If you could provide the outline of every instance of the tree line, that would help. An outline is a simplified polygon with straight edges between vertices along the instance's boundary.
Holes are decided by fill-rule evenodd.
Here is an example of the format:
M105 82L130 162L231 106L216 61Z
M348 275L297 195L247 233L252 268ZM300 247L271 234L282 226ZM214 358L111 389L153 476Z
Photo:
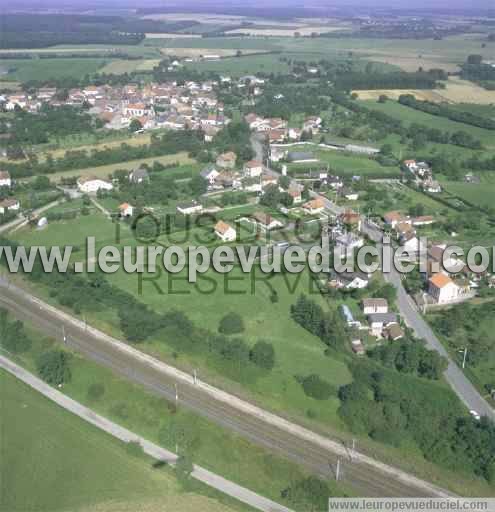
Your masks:
M495 130L495 120L476 115L470 112L455 109L444 103L440 104L427 101L423 101L417 100L413 95L407 94L405 95L400 95L398 99L399 103L408 107L437 116L446 118L458 122L486 129L491 130Z

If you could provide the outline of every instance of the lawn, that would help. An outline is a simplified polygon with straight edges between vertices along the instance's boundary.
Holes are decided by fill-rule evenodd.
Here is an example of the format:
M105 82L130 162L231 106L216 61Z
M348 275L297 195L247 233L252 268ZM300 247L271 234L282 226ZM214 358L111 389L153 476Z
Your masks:
M82 79L85 75L97 72L100 68L106 64L110 60L99 58L51 58L34 59L0 59L0 67L9 70L7 74L2 76L2 80L17 80L23 82L34 80L43 81L41 80L58 79L65 77L69 77L77 80Z
M128 59L115 59L110 62L103 67L100 72L110 74L121 74L130 73L138 71L147 71L151 70L161 62L157 59L130 60Z
M208 497L184 492L170 470L153 469L151 460L143 456L130 455L125 445L64 410L0 369L1 404L2 408L1 425L2 430L0 468L1 480L0 507L1 511L46 512L69 510L75 511L92 510L127 512L133 510L150 510L165 509L186 511L203 510L210 512L237 510Z

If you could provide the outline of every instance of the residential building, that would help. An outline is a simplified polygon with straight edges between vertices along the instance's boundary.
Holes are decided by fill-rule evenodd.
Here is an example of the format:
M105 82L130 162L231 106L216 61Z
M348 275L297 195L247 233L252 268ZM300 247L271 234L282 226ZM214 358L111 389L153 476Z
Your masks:
M385 328L385 333L386 335L390 341L396 341L404 337L404 332L401 327L396 323L394 323Z
M434 299L437 304L441 304L452 303L468 299L474 295L469 286L469 282L462 280L455 281L450 277L442 273L437 273L430 278L428 282L428 294Z
M214 228L215 235L219 238L224 242L228 242L235 241L237 233L235 229L231 225L221 220L217 222Z
M384 329L397 322L397 317L395 313L388 312L386 313L375 313L368 315L368 320L370 328L371 334L377 337L381 337L383 333Z
M386 299L380 298L367 298L362 300L362 304L363 314L367 315L379 313L388 313L388 303Z
M147 169L143 167L140 167L130 172L128 177L130 182L136 184L144 183L145 182L149 182L149 174Z
M263 170L263 165L261 161L255 160L249 160L244 166L244 174L249 177L254 177L259 176L262 174Z
M215 181L219 175L220 174L213 165L207 165L200 173L201 177L207 181L210 186L215 184Z
M311 215L322 213L325 208L325 202L323 198L319 197L316 198L305 203L302 207L308 214L313 214Z
M398 211L392 211L384 214L383 216L384 222L385 220L386 225L393 229L395 228L397 224L402 223L411 223L411 220L409 218Z
M20 208L20 204L18 200L14 198L5 198L7 199L0 200L0 214L4 214L8 212L14 212L19 210Z
M134 207L127 203L122 203L124 204L119 205L119 213L121 217L132 217L134 212Z
M110 182L101 178L89 176L87 177L82 177L77 180L77 185L79 190L84 193L90 194L98 192L100 190L106 190L108 191L113 189L113 184Z
M279 221L270 216L270 215L260 211L253 213L253 218L259 226L263 229L268 231L274 229L278 228L283 226L282 222Z
M217 158L216 163L217 166L224 169L233 169L235 166L237 157L235 153L231 151L219 155Z
M193 200L194 201L179 203L176 207L176 211L184 215L190 215L194 214L199 213L203 210L203 206L199 203L197 201Z
M8 171L1 171L0 169L0 187L9 187L9 189L12 185L12 182L10 174Z

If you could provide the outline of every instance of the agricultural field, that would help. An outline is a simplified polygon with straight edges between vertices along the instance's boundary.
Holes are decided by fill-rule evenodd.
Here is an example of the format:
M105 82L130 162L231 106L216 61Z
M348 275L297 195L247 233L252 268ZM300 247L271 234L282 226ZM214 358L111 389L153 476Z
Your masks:
M442 117L429 114L398 103L395 101L388 101L384 103L380 103L372 101L362 102L366 107L383 112L408 124L417 123L425 125L431 128L436 128L443 131L453 132L458 131L466 131L483 143L487 149L493 148L495 145L494 131L484 129L458 122Z
M442 181L442 185L446 191L472 204L487 208L494 208L495 204L494 200L495 196L495 180L490 176L486 176L486 174L481 174L481 183L468 183L460 181Z
M202 510L209 512L230 512L237 510L208 497L184 492L172 472L166 469L158 470L152 468L152 461L144 456L132 455L123 444L67 412L0 369L0 387L2 391L2 425L0 472L2 476L0 506L2 510L48 512L69 510L81 512L98 510L104 512L140 510L157 510L156 506L185 511Z
M194 164L195 160L191 159L186 153L177 153L177 154L154 157L143 159L133 160L119 163L73 170L56 172L48 175L51 181L58 182L61 178L78 177L93 176L106 178L115 171L121 169L130 170L144 164L152 165L154 162L158 162L164 165L177 164L177 166Z
M46 58L41 59L0 59L0 69L9 70L6 74L0 75L0 81L19 81L24 82L34 80L42 80L57 79L65 77L69 77L77 80L83 78L85 75L97 72L110 61L110 59L96 58L56 58L52 59Z
M110 62L100 69L99 72L109 74L119 74L130 73L138 71L150 71L159 64L160 60L158 59L129 60L123 59L115 59Z

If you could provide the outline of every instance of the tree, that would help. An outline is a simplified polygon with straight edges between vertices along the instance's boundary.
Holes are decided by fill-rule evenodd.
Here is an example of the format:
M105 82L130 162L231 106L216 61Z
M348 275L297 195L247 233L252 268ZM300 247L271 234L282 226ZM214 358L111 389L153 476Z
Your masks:
M58 349L53 349L42 353L37 359L36 366L41 378L48 383L57 386L70 381L71 377L71 371L69 365L70 355L65 351Z
M0 308L0 345L6 350L14 354L19 354L27 351L31 348L32 342L31 338L29 338L25 332L22 322L18 321L9 322L6 310Z
M267 370L272 370L275 364L275 354L273 346L269 343L264 341L258 341L253 347L250 352L250 360L258 366Z
M132 119L129 126L129 131L132 133L136 132L143 129L141 122L137 119Z
M314 476L311 476L296 482L282 492L282 497L286 499L297 509L315 511L326 510L328 507L328 500L331 495L330 489L327 483Z
M318 400L326 400L334 393L334 389L332 385L326 381L316 374L313 374L300 379L303 389L306 395Z
M227 334L227 335L240 333L244 331L244 325L242 317L238 314L234 312L229 312L221 319L219 324L218 331L223 334Z
M207 182L200 174L193 176L193 177L189 182L189 187L193 196L198 197L203 194L207 191L208 184Z

